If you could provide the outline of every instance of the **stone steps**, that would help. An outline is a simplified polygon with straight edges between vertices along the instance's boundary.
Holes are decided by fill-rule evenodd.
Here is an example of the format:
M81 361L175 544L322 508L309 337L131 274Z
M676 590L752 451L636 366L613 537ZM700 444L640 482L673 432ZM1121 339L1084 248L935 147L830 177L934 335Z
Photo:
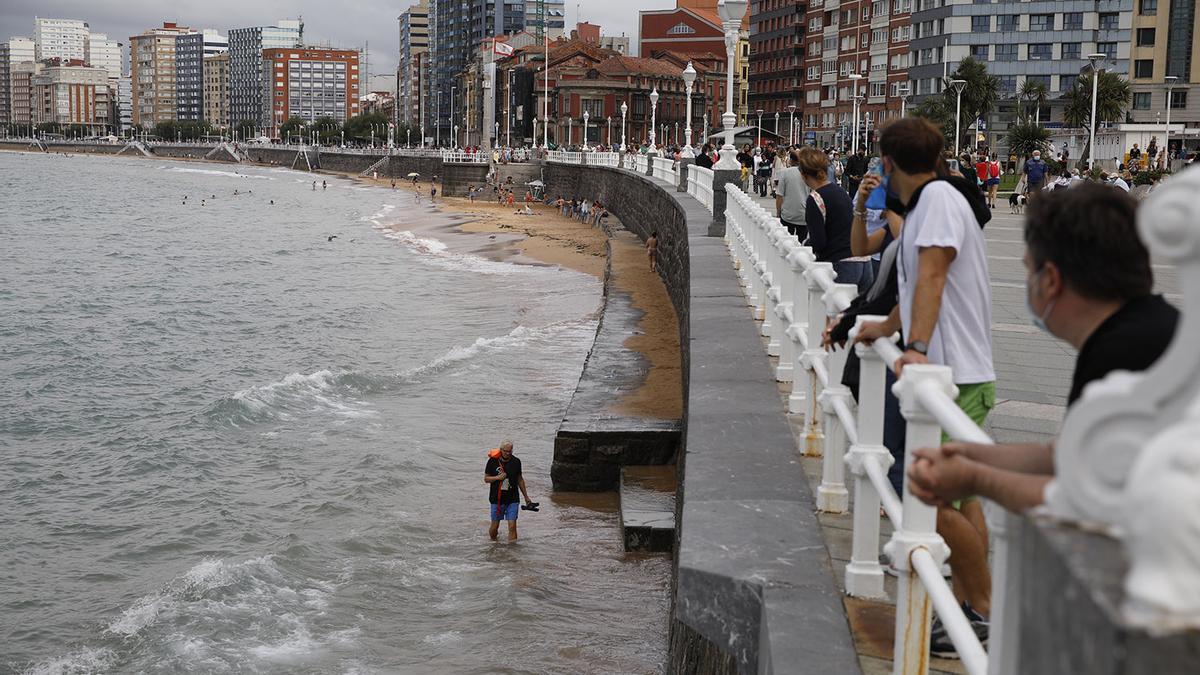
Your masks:
M622 537L626 551L660 552L672 552L675 530L675 500L677 485L676 467L672 465L622 466L619 490Z

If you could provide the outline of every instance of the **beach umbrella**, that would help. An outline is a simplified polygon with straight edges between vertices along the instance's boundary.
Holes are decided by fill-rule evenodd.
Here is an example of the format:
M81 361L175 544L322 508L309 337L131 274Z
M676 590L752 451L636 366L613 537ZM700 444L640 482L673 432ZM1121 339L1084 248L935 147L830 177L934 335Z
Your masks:
M420 175L418 172L412 172L406 175L406 177L410 178L417 177Z
M527 183L528 186L537 187L543 187L544 183L540 180L534 180Z

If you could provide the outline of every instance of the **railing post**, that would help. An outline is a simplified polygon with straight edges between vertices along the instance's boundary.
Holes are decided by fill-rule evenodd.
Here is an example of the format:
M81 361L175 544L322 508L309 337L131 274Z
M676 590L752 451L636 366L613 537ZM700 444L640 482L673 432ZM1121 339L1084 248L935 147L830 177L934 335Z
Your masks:
M805 329L806 347L802 359L808 385L803 453L808 456L821 456L823 438L817 410L821 385L814 369L816 361L824 360L825 354L821 346L821 341L826 321L826 315L823 297L825 291L820 279L827 274L831 280L834 276L832 263L824 262L814 262L805 273L808 292L808 315Z
M777 246L780 232L786 235L786 231L777 220L768 216L760 210L755 211L764 229L765 240L763 254L763 278L765 287L763 321L760 334L768 339L767 352L769 356L778 356L780 349L778 330L780 322L775 315L775 308L781 300L778 275L781 271Z
M689 165L694 164L694 158L682 158L679 162L679 168L677 186L677 192L688 192L689 182Z
M776 313L780 337L780 352L775 374L776 381L789 383L793 381L796 356L796 350L790 331L794 321L794 287L796 280L789 258L800 244L793 236L786 236L781 241L780 262L777 273L780 284L780 301L776 307Z
M887 365L870 345L859 344L854 346L860 359L860 380L857 416L858 443L852 446L846 456L846 463L855 477L855 507L853 515L852 552L844 577L846 592L854 597L875 598L885 597L883 572L879 561L880 497L867 473L866 462L874 462L882 468L884 475L894 459L883 443L883 434ZM857 317L854 335L867 322L884 321L886 317L862 315Z
M808 288L804 273L815 261L811 248L797 245L787 257L791 271L792 279L792 321L785 333L791 339L794 359L793 386L788 401L788 412L796 415L804 411L809 385L802 363L802 356L806 348L804 341L806 337L808 312Z
M817 496L817 506L819 510L834 513L844 513L848 506L848 494L844 482L845 462L847 434L836 411L838 401L848 407L852 401L850 390L840 382L848 351L844 348L836 348L826 356L829 378L828 386L821 392L818 401L823 415L824 433L822 479ZM824 295L824 304L828 315L835 315L840 307L846 307L857 294L857 286L852 284L835 284Z
M1020 651L1019 630L1021 580L1016 552L1024 522L1021 517L1011 513L991 501L984 501L984 507L989 530L993 540L992 580L988 669L989 675L1016 675Z
M928 672L932 603L911 562L911 553L918 548L926 548L939 568L950 552L936 531L937 510L911 495L907 481L904 482L901 527L897 528L885 549L899 572L896 613L894 665L893 674L898 675L923 675ZM923 387L939 387L952 401L957 395L950 367L920 364L906 366L894 390L900 401L901 409L906 420L905 473L910 468L915 449L940 446L942 430L935 417L925 409L919 401L918 392Z
M748 299L750 305L753 309L753 318L760 321L763 317L763 293L761 276L763 269L763 263L762 230L760 221L751 214L747 218L744 226L747 231L748 255L749 268L747 274L750 281L751 292Z

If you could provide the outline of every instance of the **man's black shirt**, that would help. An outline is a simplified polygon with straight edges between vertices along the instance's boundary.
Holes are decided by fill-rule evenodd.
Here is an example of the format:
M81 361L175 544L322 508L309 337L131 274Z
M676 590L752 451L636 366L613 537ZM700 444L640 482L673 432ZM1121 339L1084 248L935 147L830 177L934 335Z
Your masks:
M494 505L498 503L505 505L519 502L520 498L518 486L518 481L521 475L521 461L514 454L507 461L502 462L495 458L489 458L485 466L485 476L495 476L499 474L502 464L507 477L504 481L497 481L488 484L489 496L489 502Z
M865 155L853 154L847 161L845 171L848 176L858 178L862 178L866 172L868 165L868 160Z
M1067 404L1071 405L1077 400L1088 383L1102 378L1112 371L1121 370L1136 372L1144 371L1154 364L1166 350L1174 335L1180 313L1160 295L1150 295L1128 301L1096 329L1083 344L1078 356Z

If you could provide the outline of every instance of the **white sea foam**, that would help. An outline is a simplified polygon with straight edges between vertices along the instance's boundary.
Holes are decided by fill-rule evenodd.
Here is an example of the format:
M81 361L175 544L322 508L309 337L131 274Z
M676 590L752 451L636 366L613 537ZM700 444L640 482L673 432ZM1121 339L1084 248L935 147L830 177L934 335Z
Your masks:
M427 364L402 372L400 377L413 378L439 372L458 363L469 360L483 353L515 348L523 346L534 340L552 335L570 326L570 322L562 322L539 328L527 328L519 325L506 335L491 337L480 337L468 346L455 346L441 356Z
M291 419L291 413L298 412L324 411L342 417L354 419L373 416L377 413L367 408L364 402L343 397L332 391L336 385L337 374L325 369L307 374L293 372L278 381L263 385L257 385L236 392L231 398L243 405L253 413L261 414L270 412L282 419Z
M173 166L165 170L172 172L181 173L190 173L223 176L232 178L249 179L274 180L273 177L230 171Z
M63 656L53 658L34 665L25 671L26 675L80 675L105 671L112 668L116 659L116 655L112 650L105 648L90 648L86 647Z

